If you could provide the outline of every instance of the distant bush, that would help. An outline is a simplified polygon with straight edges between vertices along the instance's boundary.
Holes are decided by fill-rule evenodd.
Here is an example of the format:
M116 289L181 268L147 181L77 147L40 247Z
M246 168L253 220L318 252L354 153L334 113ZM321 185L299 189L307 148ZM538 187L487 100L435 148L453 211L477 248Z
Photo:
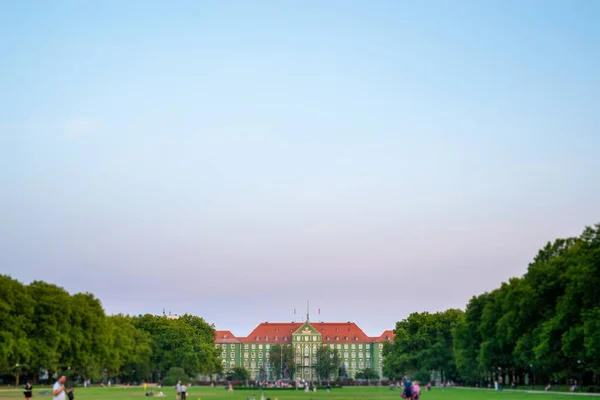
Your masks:
M190 384L190 378L185 372L183 368L177 367L172 367L168 372L162 382L162 386L175 386L179 380L183 384Z

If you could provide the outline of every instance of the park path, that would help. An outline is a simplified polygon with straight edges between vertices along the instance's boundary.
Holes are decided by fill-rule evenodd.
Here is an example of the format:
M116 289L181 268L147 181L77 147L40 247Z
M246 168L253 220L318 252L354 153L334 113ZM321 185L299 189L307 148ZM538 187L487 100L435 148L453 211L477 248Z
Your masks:
M534 394L557 395L563 395L586 396L593 396L597 397L600 396L600 393L594 393L572 392L545 391L537 390L522 390L504 389L501 391L512 392L516 392ZM469 390L484 390L495 391L495 389L480 388L460 387L452 387L456 389Z

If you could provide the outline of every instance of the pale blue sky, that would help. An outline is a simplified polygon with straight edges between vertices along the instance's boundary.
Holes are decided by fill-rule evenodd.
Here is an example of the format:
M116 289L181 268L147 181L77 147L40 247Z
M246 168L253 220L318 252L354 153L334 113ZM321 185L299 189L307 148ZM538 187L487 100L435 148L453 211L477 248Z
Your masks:
M71 291L91 291L101 298L108 312L159 313L164 308L201 315L221 328L245 336L258 321L290 321L293 308L303 309L308 298L326 320L354 320L369 334L376 334L412 312L464 306L470 296L496 287L510 276L521 275L536 252L549 239L574 235L600 218L600 1L502 1L45 1L2 1L0 10L0 269L25 282L38 278L60 284Z

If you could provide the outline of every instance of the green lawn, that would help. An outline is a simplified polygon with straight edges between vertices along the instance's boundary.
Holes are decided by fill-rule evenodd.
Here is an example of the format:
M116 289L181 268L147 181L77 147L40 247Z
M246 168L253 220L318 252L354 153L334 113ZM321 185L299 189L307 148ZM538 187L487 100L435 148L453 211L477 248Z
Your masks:
M335 389L328 395L324 390L313 393L307 393L292 390L272 391L265 391L265 398L282 400L351 399L377 400L382 399L401 399L399 390L390 391L388 388L366 387L355 388L347 387L340 389ZM505 391L499 392L487 390L461 389L449 389L443 390L434 388L431 392L423 392L421 398L425 400L474 400L485 399L514 400L573 399L573 395L552 393L530 393ZM136 387L127 389L119 388L77 388L75 392L75 400L139 400L146 399L143 388ZM255 394L256 400L260 400L260 391L238 390L231 394L222 388L191 387L188 392L188 400L201 400L220 399L245 400ZM10 400L23 399L22 392L13 390L0 390L0 400ZM158 397L154 399L175 400L175 391L170 388L162 388L166 397ZM41 390L51 390L46 388L35 390L33 400L51 400L51 396L37 394Z

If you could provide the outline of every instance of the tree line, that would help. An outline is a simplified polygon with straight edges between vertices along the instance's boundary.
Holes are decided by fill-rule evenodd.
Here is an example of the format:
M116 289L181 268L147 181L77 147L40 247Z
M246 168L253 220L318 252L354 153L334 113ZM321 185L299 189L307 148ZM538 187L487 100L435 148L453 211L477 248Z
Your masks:
M188 315L173 319L162 316L146 315L135 316L121 315L106 315L100 301L89 293L70 294L61 287L41 281L35 281L26 285L6 275L0 275L0 377L18 384L19 379L26 376L36 382L41 378L64 374L73 379L89 379L96 381L114 378L127 382L157 381L163 378L171 368L181 367L188 376L220 372L220 367L214 343L215 329L201 318Z
M471 298L464 312L452 309L442 313L415 313L396 324L394 342L384 347L384 374L391 378L411 374L426 382L436 373L442 379L482 386L497 381L501 384L537 385L566 381L596 385L600 364L600 224L585 228L580 236L556 240L547 244L537 254L522 277L513 278L496 289Z

